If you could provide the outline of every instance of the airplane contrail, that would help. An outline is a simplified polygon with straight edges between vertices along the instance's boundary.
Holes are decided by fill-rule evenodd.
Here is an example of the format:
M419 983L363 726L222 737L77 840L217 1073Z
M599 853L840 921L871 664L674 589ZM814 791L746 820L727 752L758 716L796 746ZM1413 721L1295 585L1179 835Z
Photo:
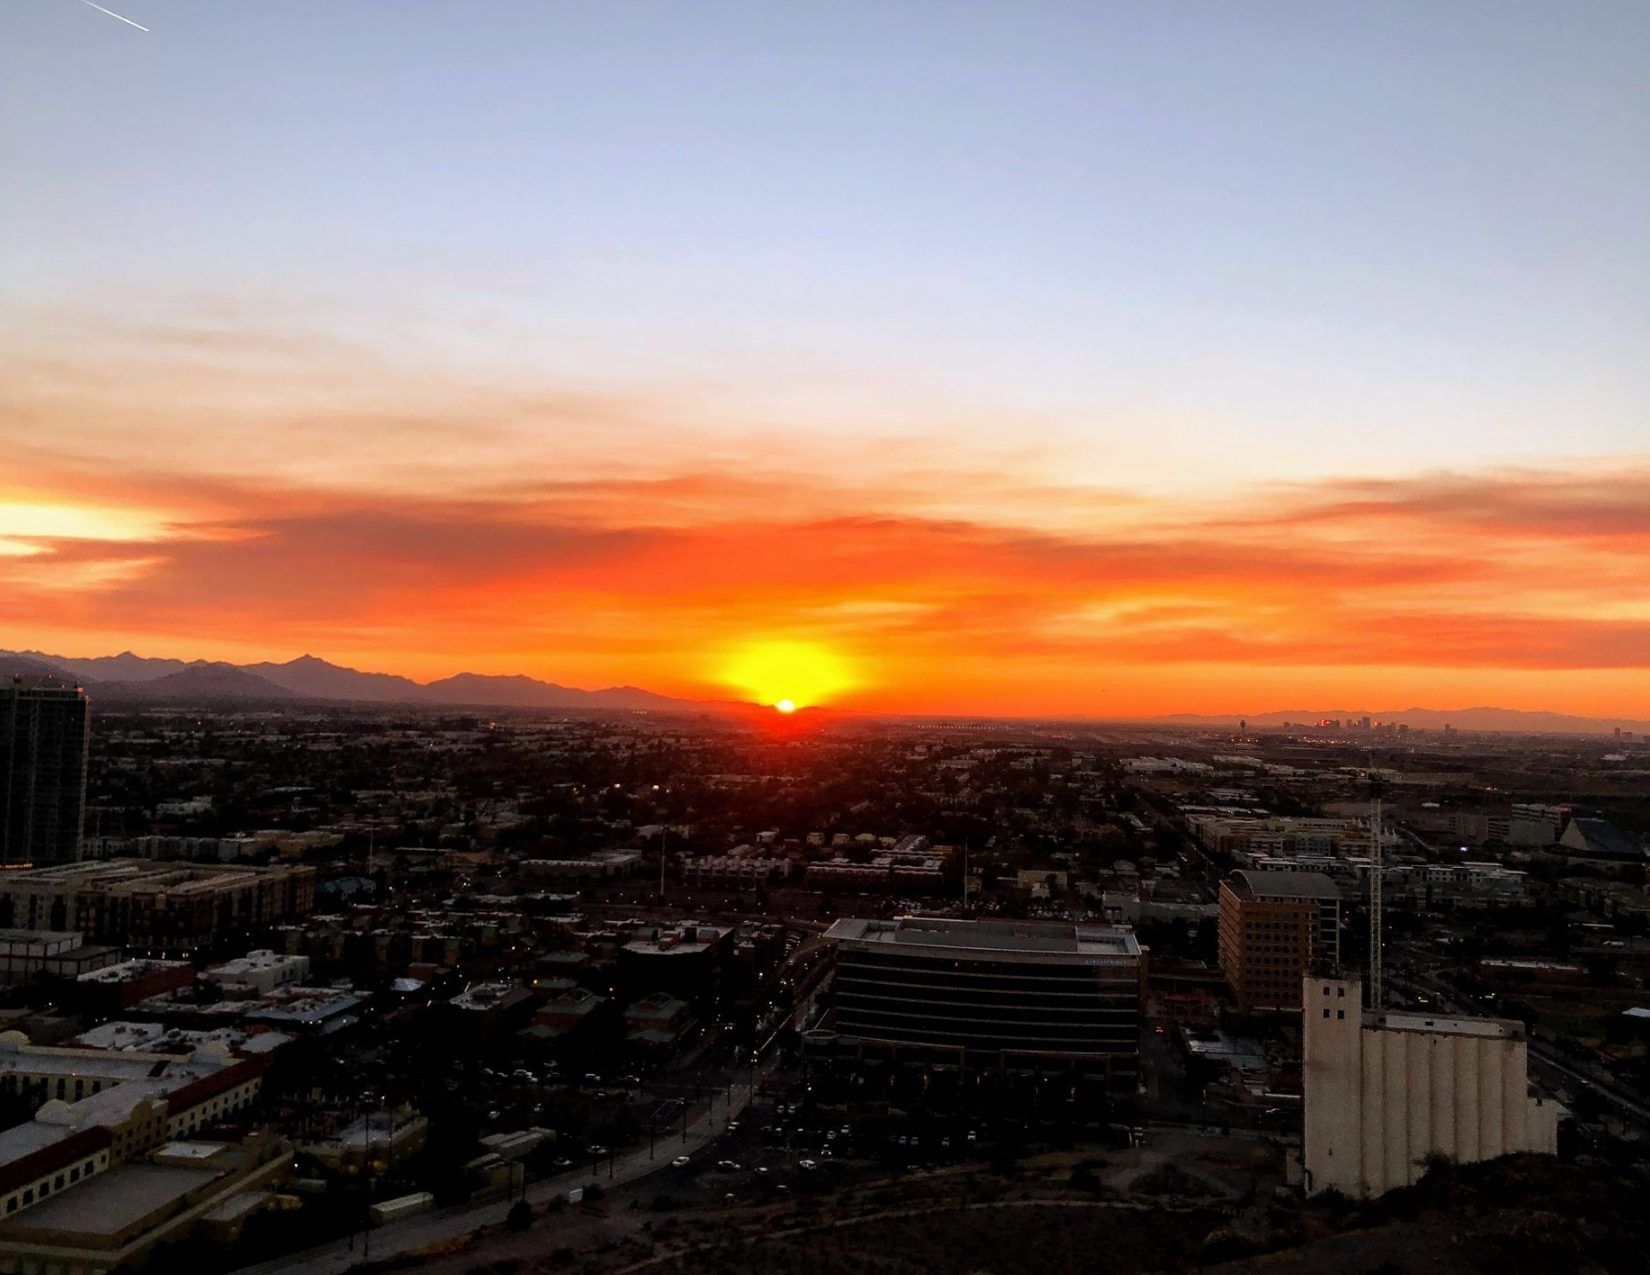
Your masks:
M150 29L134 21L93 2L93 0L81 0L86 4L100 12L147 33Z

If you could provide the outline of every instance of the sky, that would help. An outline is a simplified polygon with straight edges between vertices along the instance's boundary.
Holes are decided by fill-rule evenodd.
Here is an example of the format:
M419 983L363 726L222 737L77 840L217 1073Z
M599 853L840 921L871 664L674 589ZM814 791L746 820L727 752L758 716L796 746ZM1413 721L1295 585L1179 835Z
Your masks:
M878 4L129 0L109 5L147 33L75 0L8 0L0 30L0 647L249 660L314 655L426 679L465 670L882 711L1121 715L1480 704L1650 719L1650 8L1634 3Z

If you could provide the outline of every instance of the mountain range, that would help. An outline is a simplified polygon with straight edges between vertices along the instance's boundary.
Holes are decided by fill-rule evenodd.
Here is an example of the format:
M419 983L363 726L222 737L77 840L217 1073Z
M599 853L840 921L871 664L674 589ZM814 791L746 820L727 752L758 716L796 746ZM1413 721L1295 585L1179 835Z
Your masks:
M728 711L750 706L673 698L628 685L595 690L570 687L522 675L490 675L465 672L424 684L402 676L343 667L308 654L283 663L263 662L243 665L139 656L128 650L112 656L73 658L36 651L0 651L0 675L51 676L78 682L103 701L306 701L599 710ZM1200 715L1159 715L1153 722L1199 727L1236 726L1242 719L1255 728L1333 719L1351 723L1365 717L1433 731L1449 725L1458 730L1536 734L1606 734L1615 729L1650 736L1650 722L1621 718L1601 718L1490 707L1451 710L1412 708L1377 712L1339 709Z
M53 676L77 682L104 700L308 700L499 707L680 710L700 707L693 701L672 698L629 685L586 691L525 676L464 673L426 683L391 674L358 671L307 654L284 663L261 662L249 665L143 657L128 651L112 656L76 659L37 651L0 651L0 675Z

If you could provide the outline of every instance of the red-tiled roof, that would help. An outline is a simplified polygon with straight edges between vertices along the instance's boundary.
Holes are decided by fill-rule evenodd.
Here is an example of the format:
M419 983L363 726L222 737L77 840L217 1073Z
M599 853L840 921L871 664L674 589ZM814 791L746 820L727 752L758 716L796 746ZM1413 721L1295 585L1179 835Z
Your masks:
M170 1092L166 1096L170 1115L176 1115L195 1107L221 1093L226 1092L262 1074L269 1062L263 1058L249 1058L232 1064Z

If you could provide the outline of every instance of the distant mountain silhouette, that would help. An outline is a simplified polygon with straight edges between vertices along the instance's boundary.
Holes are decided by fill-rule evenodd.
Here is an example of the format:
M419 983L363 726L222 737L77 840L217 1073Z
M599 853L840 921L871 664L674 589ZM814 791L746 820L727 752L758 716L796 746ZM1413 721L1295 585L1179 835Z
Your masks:
M546 682L523 675L486 675L465 672L433 682L421 688L420 698L425 702L530 707L665 708L691 703L628 686L589 691Z
M169 674L179 672L189 667L189 663L178 659L152 659L139 656L128 650L117 655L82 659L57 656L35 651L22 652L23 655L45 661L87 682L128 682L151 681Z
M248 700L289 700L296 698L291 691L233 665L225 663L193 663L179 670L156 678L138 681L100 683L96 689L100 698L118 700L168 700L191 701Z
M285 663L260 663L243 666L246 671L304 698L381 702L416 701L423 698L427 688L407 678L389 674L365 672L337 665L307 654Z
M0 651L0 676L50 676L85 686L100 699L116 702L139 700L301 700L439 705L462 707L578 708L596 710L757 711L764 722L772 710L745 703L677 699L628 685L588 691L522 675L493 675L465 672L424 684L399 675L359 671L307 654L283 663L263 662L248 665L143 657L127 651L111 657L69 658L33 651ZM1456 730L1523 733L1607 734L1614 728L1650 735L1650 722L1487 707L1452 710L1417 708L1382 711L1334 709L1210 715L1183 714L1154 717L1153 722L1194 726L1235 726L1242 718L1255 727L1333 719L1349 722L1365 717L1433 731L1451 724Z
M0 652L0 675L55 676L85 686L107 700L284 700L295 699L487 707L574 708L626 710L699 708L704 706L628 685L587 691L520 675L487 675L466 672L425 684L397 675L355 670L307 654L283 663L263 662L248 665L140 657L130 652L108 657L70 658L40 652Z
M0 680L8 681L17 676L31 679L44 677L75 684L86 684L86 680L75 676L64 668L35 653L0 652Z

